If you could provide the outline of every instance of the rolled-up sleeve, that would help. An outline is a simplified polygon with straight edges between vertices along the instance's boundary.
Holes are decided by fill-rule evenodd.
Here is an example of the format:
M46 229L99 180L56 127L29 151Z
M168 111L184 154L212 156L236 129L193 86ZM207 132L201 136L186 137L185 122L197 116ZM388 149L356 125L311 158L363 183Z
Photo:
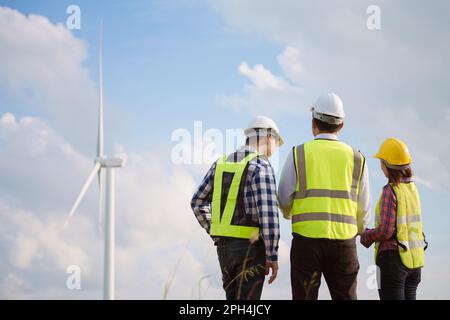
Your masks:
M395 232L397 205L397 200L394 191L390 185L386 185L383 189L382 198L380 208L379 225L375 228L371 229L367 229L361 236L360 242L366 247L370 247L372 243L381 241L386 239L390 239Z
M216 165L215 161L205 176L196 192L194 194L191 201L191 207L194 213L196 218L202 227L209 233L210 229L211 221L211 207L213 188L214 177L214 173Z
M369 224L371 219L371 199L369 183L369 176L367 164L365 161L364 164L361 181L360 180L359 194L357 204L357 216L358 234L362 234L366 228Z

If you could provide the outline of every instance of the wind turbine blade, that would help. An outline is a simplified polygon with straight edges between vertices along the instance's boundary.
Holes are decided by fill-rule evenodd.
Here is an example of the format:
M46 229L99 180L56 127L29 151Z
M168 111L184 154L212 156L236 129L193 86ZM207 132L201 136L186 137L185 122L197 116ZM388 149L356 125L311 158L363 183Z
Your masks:
M103 186L102 179L101 170L99 170L98 173L99 192L99 205L98 224L98 229L100 235L102 233L102 229L103 211Z
M97 153L97 157L100 158L104 156L103 144L104 140L103 135L104 128L103 127L103 22L101 22L100 32L99 37L99 107L98 130L98 134Z
M96 162L96 163L93 169L89 175L85 183L82 188L80 193L76 200L74 205L69 213L68 217L65 223L65 226L67 226L70 220L78 206L88 189L94 178L96 174L99 170L101 165L100 162Z

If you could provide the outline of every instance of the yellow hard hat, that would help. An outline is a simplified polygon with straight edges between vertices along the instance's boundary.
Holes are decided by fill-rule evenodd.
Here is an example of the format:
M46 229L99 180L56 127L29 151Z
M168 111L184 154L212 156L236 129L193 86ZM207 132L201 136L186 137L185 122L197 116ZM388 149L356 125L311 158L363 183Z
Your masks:
M374 157L384 160L388 167L390 167L393 169L402 169L402 167L408 166L412 162L412 158L406 145L403 141L395 138L387 138L380 147L379 151Z

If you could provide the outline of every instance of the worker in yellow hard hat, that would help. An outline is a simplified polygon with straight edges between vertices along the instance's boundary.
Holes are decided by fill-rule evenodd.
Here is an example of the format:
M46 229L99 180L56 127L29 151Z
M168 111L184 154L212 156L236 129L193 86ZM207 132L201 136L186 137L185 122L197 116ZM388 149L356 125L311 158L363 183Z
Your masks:
M389 181L384 187L376 208L375 228L366 230L361 236L361 244L368 248L375 242L375 262L379 268L380 275L379 290L380 300L415 300L417 288L421 280L421 269L424 265L424 251L427 246L423 232L420 201L419 193L412 179L412 171L411 167L412 159L406 144L397 138L389 138L384 141L375 157L380 159L381 169Z

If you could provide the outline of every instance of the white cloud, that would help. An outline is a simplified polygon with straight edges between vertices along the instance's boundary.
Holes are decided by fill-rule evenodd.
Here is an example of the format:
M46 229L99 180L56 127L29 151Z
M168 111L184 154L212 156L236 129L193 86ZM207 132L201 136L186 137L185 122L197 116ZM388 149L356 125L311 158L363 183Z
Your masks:
M0 127L0 174L2 182L0 200L0 255L4 258L0 267L0 295L4 298L43 298L47 297L74 298L100 298L101 294L102 237L97 234L97 183L94 182L68 228L63 229L63 223L80 187L92 166L92 161L73 148L46 123L42 119L26 117L17 120L13 114L8 113L1 116ZM162 298L164 285L168 280L177 261L181 256L183 266L175 275L169 298L189 298L201 277L207 272L216 268L215 259L203 260L203 255L213 247L212 242L199 226L193 215L189 205L195 186L191 173L184 168L164 163L160 157L150 153L145 155L126 152L123 147L119 147L117 153L127 158L126 166L117 171L117 266L117 293L119 298ZM66 268L73 264L81 266L83 291L76 293L65 288ZM217 280L210 290L210 294L221 294Z
M97 201L96 182L92 186L68 229L62 229L64 218L92 165L92 160L79 150L93 149L95 143L90 132L95 132L96 107L95 86L82 66L87 56L86 46L61 25L54 25L43 17L32 15L27 17L14 10L0 7L0 86L7 88L24 106L22 114L34 114L37 107L44 117L14 117L15 111L3 114L0 119L0 254L3 259L0 265L0 298L101 298L102 239L97 234ZM405 30L387 28L391 33L377 34L358 29L359 24L365 25L364 15L332 2L325 12L314 2L283 1L275 7L271 1L227 1L215 3L230 24L251 34L258 33L287 48L276 58L284 74L278 76L262 65L240 64L239 73L250 80L241 93L222 96L224 104L253 112L297 112L310 103L318 93L334 88L342 95L350 116L348 120L378 143L387 135L401 135L409 143L417 164L417 171L423 180L447 187L449 178L446 159L450 156L448 147L437 148L435 141L447 136L448 96L448 75L442 75L442 67L448 65L443 50L424 51L414 47L405 38ZM165 283L171 278L178 261L184 266L176 271L168 298L183 298L196 297L200 278L205 275L213 275L204 281L205 297L222 298L219 267L210 239L197 224L189 207L189 200L195 185L191 171L168 164L169 154L150 152L146 154L129 153L118 145L116 152L127 159L127 165L117 171L117 293L119 298L162 298ZM265 288L265 297L289 297L288 244L280 242L280 276L274 286ZM82 292L70 292L65 287L65 267L76 263L82 267ZM433 19L413 32L429 48L440 48L433 39L446 38L443 29L438 30L439 37L429 37L430 31L426 24L447 20ZM399 15L395 25L411 26L405 22L412 17ZM399 115L404 119L407 129L392 120ZM364 13L364 5L354 1L353 5ZM315 24L322 14L326 15L325 23ZM413 21L420 15L412 9ZM394 6L385 1L383 8ZM434 114L445 114L436 120ZM438 78L440 86L433 87ZM430 61L426 67L422 60Z
M273 75L269 70L265 69L263 65L257 64L251 69L246 62L242 62L239 68L239 73L249 78L255 86L260 89L264 89L266 88L279 90L283 90L287 85L282 79Z
M306 79L306 74L305 67L302 65L300 53L298 49L294 47L288 46L277 58L278 63L281 67L284 73L290 80L299 85Z
M288 111L299 108L300 102L303 98L303 89L295 83L301 82L302 74L302 67L299 58L298 50L292 47L288 47L278 58L278 62L282 68L284 76L277 76L261 64L257 64L252 67L249 66L247 62L242 62L238 68L239 74L248 78L252 84L246 84L243 89L243 94L224 95L219 98L222 105L226 107L230 107L237 110L245 110L255 114L263 113L270 115Z
M87 56L86 45L61 24L53 24L45 17L34 15L25 16L17 11L0 6L0 87L11 95L20 107L20 113L12 109L0 116L0 254L2 260L0 267L0 297L8 298L100 298L102 282L102 237L97 234L98 193L96 180L86 195L69 227L64 229L63 224L69 209L93 165L93 158L84 156L87 150L94 150L97 103L95 87L83 65ZM184 168L175 168L154 152L143 154L128 153L119 144L116 153L127 159L126 166L117 172L117 294L119 298L161 298L165 284L171 275L171 270L181 255L185 265L176 275L169 298L190 298L199 278L209 269L210 261L202 261L203 254L212 247L212 242L198 225L189 206L194 184L191 173ZM70 265L80 265L82 273L82 288L80 292L66 290L66 268ZM25 114L41 114L42 117L15 117L16 113ZM219 288L215 283L210 291Z
M82 183L77 176L84 172L90 167L92 162L86 159L77 152L41 119L32 117L24 117L18 120L10 113L6 113L1 117L0 128L1 153L0 164L0 177L2 181L0 187L3 197L7 197L13 203L17 203L21 208L40 212L53 209L53 205L59 206L73 198L73 193L61 187L73 183ZM57 196L50 202L48 190L60 191ZM72 171L67 171L68 165L73 165Z
M449 3L439 0L435 6L423 6L419 1L381 1L381 31L369 31L366 26L368 1L317 1L311 2L283 0L274 5L272 1L265 0L237 1L210 1L211 6L221 14L230 28L253 37L258 36L286 48L276 59L283 70L283 77L272 77L268 79L291 79L290 90L283 91L270 86L256 86L253 77L266 78L273 73L265 67L261 73L253 69L252 84L244 87L244 94L229 94L222 98L223 104L255 113L263 111L278 112L287 116L295 115L303 121L307 121L307 108L321 92L336 91L343 99L347 117L344 131L357 139L363 151L373 153L384 139L390 136L397 136L407 142L415 160L414 168L424 185L449 191L450 181L448 162L450 155L450 146L437 142L450 135L448 120L450 96L446 88L450 86L450 75L442 72L450 63L448 56L443 53L450 51L450 43L440 41L450 37L450 31L440 22L448 19ZM413 27L408 21L418 21ZM300 141L291 141L292 146Z
M53 221L45 221L47 217L40 218L31 212L25 212L21 210L6 210L3 206L2 213L2 224L7 225L10 230L5 233L10 236L12 231L17 232L16 237L11 239L9 244L11 248L9 256L9 261L13 267L20 269L30 269L35 264L39 264L40 259L49 258L45 261L57 270L64 271L67 266L69 261L78 261L85 271L89 273L89 266L87 257L80 247L72 245L65 241L62 228L56 221L61 221L57 219ZM1 240L7 240L6 237Z
M449 206L446 196L450 190L450 172L449 168L450 148L446 141L450 134L448 123L450 111L450 74L442 71L450 66L450 42L441 40L450 38L450 31L442 21L448 21L450 6L448 1L437 1L431 6L425 6L421 1L379 1L381 12L381 31L369 31L366 27L366 8L373 3L369 1L308 1L281 0L275 4L268 0L252 0L243 2L236 0L210 1L211 6L223 16L229 28L252 37L262 38L287 49L276 58L286 78L303 88L303 94L298 97L297 109L283 110L285 117L291 117L293 110L300 122L306 125L309 115L300 111L311 104L319 94L329 91L337 92L343 99L347 117L343 135L348 142L360 148L366 154L373 176L380 178L376 164L369 156L374 153L385 138L392 136L405 140L413 156L413 168L417 176L415 179L421 188L429 188L442 198L442 204L423 208L431 236L438 237L437 226L448 225L447 219L440 215L441 209ZM427 265L424 269L424 281L419 287L419 298L449 298L445 288L449 280L441 266L448 263L448 254L444 250L437 249L433 252L427 251ZM378 299L377 291L368 290L365 286L366 277L365 268L373 263L371 250L362 252L358 289L361 298ZM264 105L264 101L256 100L254 96L262 96L261 92L256 90L256 95L243 96L230 94L230 102L241 107ZM282 103L287 96L277 97L270 94L270 105L276 106ZM288 146L302 141L287 141ZM430 202L428 191L423 200ZM448 236L442 241L448 245ZM295 76L289 73L295 69ZM297 48L296 52L288 48Z
M102 237L97 234L97 184L94 182L67 229L63 229L63 223L82 183L92 166L92 161L70 145L42 119L31 117L17 118L9 112L0 118L9 120L0 122L0 159L9 160L0 165L3 188L10 191L0 193L0 255L7 258L0 266L0 297L5 298L77 298L101 298L102 274ZM189 206L191 196L196 186L191 172L185 167L175 167L163 160L169 158L169 151L164 155L128 153L123 146L118 145L116 154L127 159L126 165L116 172L117 203L116 222L116 259L117 297L121 299L159 299L163 297L165 284L172 280L172 285L167 295L168 299L198 299L200 289L200 298L224 299L220 270L212 240L200 227L194 217ZM288 274L289 247L283 240L280 244L280 276L276 284L264 287L265 297L290 298ZM82 291L68 291L65 286L67 277L66 268L70 265L80 265ZM40 137L42 131L47 133L37 152L27 152L36 142L31 137ZM33 170L27 171L28 181L19 174L28 163L33 163ZM13 177L20 180L16 186L11 182ZM57 174L48 174L57 168Z
M96 132L96 121L98 100L97 95L97 86L90 78L88 70L84 65L88 57L86 45L84 41L74 36L62 23L54 24L45 17L32 14L26 16L15 10L0 6L0 71L0 84L16 102L15 107L21 114L39 114L68 141L86 153L95 151L95 142L93 138ZM116 125L117 121L116 117L117 109L109 104L106 98L108 123L107 130L117 130Z

